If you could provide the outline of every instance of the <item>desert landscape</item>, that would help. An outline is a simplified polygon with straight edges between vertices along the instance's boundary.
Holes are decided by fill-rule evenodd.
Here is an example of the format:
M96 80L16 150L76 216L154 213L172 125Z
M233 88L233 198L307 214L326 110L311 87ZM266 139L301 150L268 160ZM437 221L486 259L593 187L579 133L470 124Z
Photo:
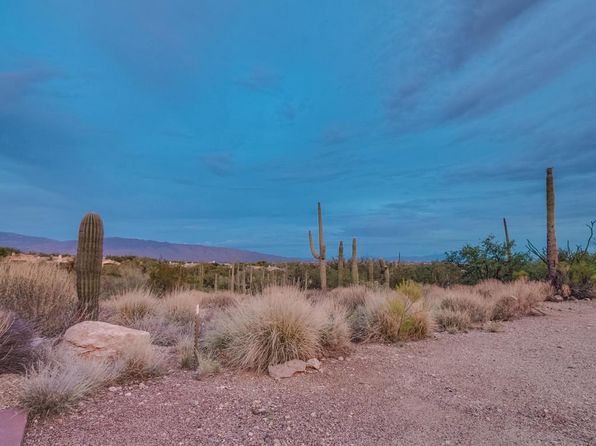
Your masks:
M596 445L596 146L596 6L592 0L443 0L371 2L257 2L197 0L58 1L10 0L0 3L0 281L0 446L326 445Z

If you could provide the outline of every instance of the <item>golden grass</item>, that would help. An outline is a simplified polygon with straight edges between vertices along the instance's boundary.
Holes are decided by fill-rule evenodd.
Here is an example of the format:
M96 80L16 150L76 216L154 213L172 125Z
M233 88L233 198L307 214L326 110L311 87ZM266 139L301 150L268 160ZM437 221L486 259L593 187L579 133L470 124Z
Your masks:
M43 335L54 336L61 334L76 320L76 294L73 277L67 272L55 265L47 263L34 264L30 263L16 263L0 262L0 306L16 313L21 317L33 323Z

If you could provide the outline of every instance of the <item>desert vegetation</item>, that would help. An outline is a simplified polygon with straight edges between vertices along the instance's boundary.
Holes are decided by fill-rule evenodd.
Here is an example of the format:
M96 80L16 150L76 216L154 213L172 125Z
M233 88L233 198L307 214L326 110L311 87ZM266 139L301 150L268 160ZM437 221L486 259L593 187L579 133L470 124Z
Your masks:
M347 356L360 342L393 344L420 340L439 332L456 333L475 329L498 333L502 322L525 316L543 314L540 305L544 300L593 296L596 277L596 254L590 253L594 223L588 224L590 234L585 248L539 251L528 241L528 253L516 252L504 218L505 243L490 235L478 245L468 245L447 254L445 261L414 264L384 259L358 259L357 241L354 237L348 275L343 254L343 241L339 242L337 259L327 261L327 246L324 239L322 206L317 204L319 249L315 249L312 233L308 233L309 248L318 264L299 262L280 264L190 264L121 256L102 267L103 223L98 214L86 214L80 225L77 255L73 265L47 262L16 263L5 260L0 263L0 372L25 373L20 402L34 414L51 414L70 409L99 387L139 381L162 374L168 365L194 370L194 378L202 379L223 369L261 372L288 361ZM149 344L123 344L115 356L91 360L64 348L60 340L66 329L83 320L97 320L146 332ZM549 209L548 240L553 241L554 221ZM552 171L548 171L547 188L552 188ZM548 206L554 206L554 196L548 193Z

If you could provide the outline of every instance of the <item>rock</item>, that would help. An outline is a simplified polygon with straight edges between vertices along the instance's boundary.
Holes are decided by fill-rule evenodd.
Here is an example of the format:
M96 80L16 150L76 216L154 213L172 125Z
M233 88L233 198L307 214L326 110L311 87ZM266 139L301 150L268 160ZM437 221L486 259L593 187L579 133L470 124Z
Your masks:
M148 386L141 382L139 385L140 390L141 389L144 389L148 387Z
M301 360L290 360L285 363L271 366L268 367L268 371L270 376L275 379L279 379L288 378L292 377L295 373L304 372L306 371L306 362Z
M563 297L559 295L555 295L552 297L552 301L555 302L561 302L563 301Z
M306 367L318 370L320 370L321 366L321 361L320 361L316 358L311 358L313 359L309 359L306 363Z
M128 392L123 395L127 397L133 396L132 395L132 393L130 392Z
M337 359L340 361L344 361L344 357L343 356L339 356Z
M112 386L107 389L111 392L116 392L122 390L122 387L121 387Z
M114 359L121 355L123 351L129 349L132 345L151 346L150 335L148 332L97 321L84 321L69 328L65 333L61 345L65 348L85 357L105 359Z

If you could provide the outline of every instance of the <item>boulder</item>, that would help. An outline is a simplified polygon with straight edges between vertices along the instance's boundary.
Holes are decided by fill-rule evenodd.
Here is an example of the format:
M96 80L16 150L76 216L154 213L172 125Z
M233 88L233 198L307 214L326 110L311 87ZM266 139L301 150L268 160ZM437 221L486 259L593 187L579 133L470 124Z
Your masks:
M291 360L281 364L270 366L268 368L269 375L276 380L286 378L290 378L296 373L302 373L306 371L306 362L301 360Z
M114 359L121 355L123 351L129 349L132 345L146 346L150 346L151 342L149 333L148 332L98 321L83 321L69 328L64 335L62 343L63 347L70 350L79 355L87 357L103 359Z

